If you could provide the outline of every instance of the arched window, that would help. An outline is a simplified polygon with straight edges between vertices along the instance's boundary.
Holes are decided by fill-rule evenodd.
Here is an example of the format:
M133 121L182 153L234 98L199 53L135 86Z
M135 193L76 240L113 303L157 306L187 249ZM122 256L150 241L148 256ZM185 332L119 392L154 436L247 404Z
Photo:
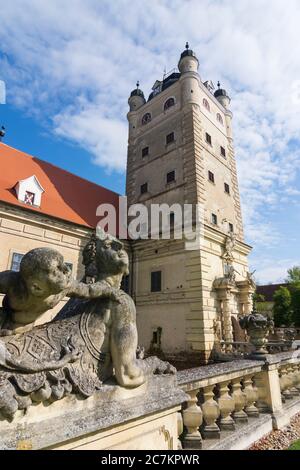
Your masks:
M223 124L223 119L221 115L219 114L221 113L217 113L217 120L222 126Z
M175 99L171 97L172 98L167 99L167 100L164 105L164 111L165 111L171 107L175 105Z
M151 120L151 115L150 113L146 113L142 118L142 125L144 125L150 122Z
M209 111L210 111L210 106L208 101L206 101L208 100L204 98L203 100L203 104L205 108Z

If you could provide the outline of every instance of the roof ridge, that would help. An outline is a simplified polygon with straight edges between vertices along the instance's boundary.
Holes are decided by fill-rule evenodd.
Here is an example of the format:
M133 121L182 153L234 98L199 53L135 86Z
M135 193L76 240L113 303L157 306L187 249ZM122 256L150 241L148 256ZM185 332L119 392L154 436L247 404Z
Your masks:
M7 147L22 154L27 156L32 159L35 160L45 163L48 165L53 167L63 172L71 175L74 176L79 179L93 185L115 194L115 195L120 196L122 196L120 194L97 183L91 181L70 171L60 167L59 166L35 156L11 146L3 142L0 142L0 147L2 145Z

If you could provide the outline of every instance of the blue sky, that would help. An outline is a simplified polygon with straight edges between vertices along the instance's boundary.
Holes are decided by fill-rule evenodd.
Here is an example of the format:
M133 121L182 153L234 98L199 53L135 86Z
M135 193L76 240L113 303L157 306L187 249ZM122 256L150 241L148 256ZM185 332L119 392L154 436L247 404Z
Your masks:
M254 248L251 258L251 267L256 270L259 282L275 282L284 279L287 268L300 263L299 231L300 173L300 55L296 53L299 39L300 4L298 0L166 0L140 1L53 0L47 3L36 0L13 0L0 10L0 78L7 83L7 105L0 105L0 122L8 128L5 142L119 192L124 193L126 155L128 96L138 78L147 96L155 80L162 77L164 69L169 70L176 66L187 39L199 57L201 80L220 80L232 97L236 153L245 227L246 239Z

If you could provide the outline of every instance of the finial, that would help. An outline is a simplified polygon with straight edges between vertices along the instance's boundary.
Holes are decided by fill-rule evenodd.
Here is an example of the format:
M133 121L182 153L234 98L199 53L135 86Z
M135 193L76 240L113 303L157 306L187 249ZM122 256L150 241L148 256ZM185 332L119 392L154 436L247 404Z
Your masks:
M138 80L136 84L137 88L138 89L140 84Z
M217 84L217 85L220 90L221 85L219 80Z
M188 51L189 47L189 43L187 41L185 47Z
M0 130L0 142L5 135L6 131L6 130L4 126L2 126Z

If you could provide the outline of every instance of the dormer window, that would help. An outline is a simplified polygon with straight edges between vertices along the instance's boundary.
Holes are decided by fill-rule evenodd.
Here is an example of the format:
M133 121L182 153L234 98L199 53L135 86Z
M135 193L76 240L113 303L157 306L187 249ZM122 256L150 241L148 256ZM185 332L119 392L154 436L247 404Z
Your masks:
M210 106L208 100L204 98L203 100L203 104L205 108L209 111L210 111Z
M21 180L16 184L15 188L16 195L19 201L27 205L37 207L41 207L41 199L44 192L43 188L36 177L33 175L23 180Z
M151 119L151 115L150 113L146 113L142 118L142 125L144 125L150 122L152 118Z
M25 196L24 200L25 204L32 205L34 205L35 195L34 193L27 191L25 192Z
M168 99L167 100L164 105L164 111L168 110L170 108L175 105L175 99L172 97Z

